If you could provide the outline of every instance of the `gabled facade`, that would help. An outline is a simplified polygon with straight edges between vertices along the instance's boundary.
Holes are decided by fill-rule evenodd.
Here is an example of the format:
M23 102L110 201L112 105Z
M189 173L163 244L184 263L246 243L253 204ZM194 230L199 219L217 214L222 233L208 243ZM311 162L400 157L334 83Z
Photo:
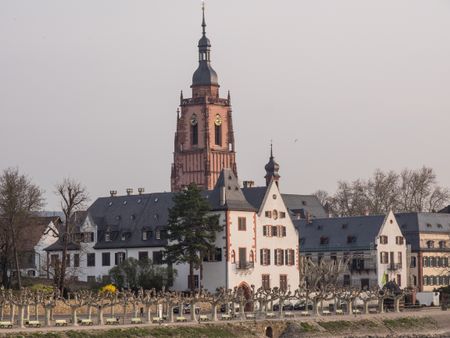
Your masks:
M388 215L371 216L346 217L293 221L300 233L300 244L302 257L316 261L325 260L340 260L348 262L348 268L340 278L340 282L344 285L359 287L383 286L387 281L394 281L401 287L407 286L407 249L406 242L394 215L391 211Z
M20 229L20 237L27 239L19 241L18 246L21 274L30 277L46 276L46 257L45 248L57 241L59 228L62 220L57 216L51 216L47 217L43 216L32 216Z
M409 286L413 287L418 291L432 291L438 288L450 285L450 268L449 264L450 254L450 214L442 213L401 213L395 214L401 230L411 248L409 282Z

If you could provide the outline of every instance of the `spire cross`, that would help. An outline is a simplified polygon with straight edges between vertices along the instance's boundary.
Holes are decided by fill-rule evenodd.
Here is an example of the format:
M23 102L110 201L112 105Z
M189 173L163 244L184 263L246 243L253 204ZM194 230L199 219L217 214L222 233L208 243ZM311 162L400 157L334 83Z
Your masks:
M271 139L270 150L270 158L273 158L273 142Z
M206 2L202 1L202 34L204 35L206 34L205 30L206 26L205 19L205 3Z

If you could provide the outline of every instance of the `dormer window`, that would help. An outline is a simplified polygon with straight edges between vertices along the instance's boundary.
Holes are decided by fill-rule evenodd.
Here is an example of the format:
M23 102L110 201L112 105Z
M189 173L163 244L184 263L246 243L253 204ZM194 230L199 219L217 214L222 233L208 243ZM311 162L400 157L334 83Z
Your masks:
M161 238L161 232L159 229L155 231L155 238L158 240L162 239Z
M321 237L320 240L320 245L328 245L329 243L329 237Z
M142 231L142 240L146 241L147 240L151 238L152 232L149 230L146 230Z
M352 244L356 243L357 238L355 237L357 236L348 236L347 238L347 242L348 244Z
M439 242L439 248L446 248L446 241L442 240L440 241Z
M84 232L82 238L83 236L83 242L87 243L94 242L94 233L92 232Z
M110 231L107 231L104 236L105 243L106 242L110 242L111 240L111 235Z
M434 248L434 241L430 240L426 242L427 248Z

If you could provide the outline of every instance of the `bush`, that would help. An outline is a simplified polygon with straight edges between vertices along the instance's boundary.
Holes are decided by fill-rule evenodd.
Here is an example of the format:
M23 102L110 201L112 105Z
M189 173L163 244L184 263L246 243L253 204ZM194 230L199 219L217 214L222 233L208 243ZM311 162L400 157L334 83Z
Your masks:
M117 287L115 285L111 284L108 284L101 287L99 291L102 293L108 293L115 294L117 291Z
M40 291L44 292L49 293L54 291L54 287L50 285L47 285L39 283L37 284L35 284L30 287L30 290L35 291Z

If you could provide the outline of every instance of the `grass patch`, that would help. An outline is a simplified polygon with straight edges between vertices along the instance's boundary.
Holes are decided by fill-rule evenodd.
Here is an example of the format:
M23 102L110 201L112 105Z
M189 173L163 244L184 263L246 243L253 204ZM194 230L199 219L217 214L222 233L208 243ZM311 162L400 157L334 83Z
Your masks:
M341 320L343 321L326 321L318 322L319 325L323 327L327 331L336 333L341 332L347 331L353 327L353 323L350 321L345 321Z
M301 322L300 325L301 332L315 332L319 331L317 327L307 322Z
M253 336L246 328L239 327L239 332L233 332L231 327L226 327L215 325L205 325L207 326L195 327L165 327L141 328L113 329L108 330L78 331L69 331L58 333L53 332L45 333L23 333L8 335L5 337L16 338L131 338L148 337L161 338L165 337L182 338L229 338L236 337L238 333L247 336Z
M394 329L410 329L428 327L432 326L435 327L436 323L432 318L428 317L420 317L416 318L410 317L403 317L401 318L391 319L387 319L383 320L384 325L389 328Z

